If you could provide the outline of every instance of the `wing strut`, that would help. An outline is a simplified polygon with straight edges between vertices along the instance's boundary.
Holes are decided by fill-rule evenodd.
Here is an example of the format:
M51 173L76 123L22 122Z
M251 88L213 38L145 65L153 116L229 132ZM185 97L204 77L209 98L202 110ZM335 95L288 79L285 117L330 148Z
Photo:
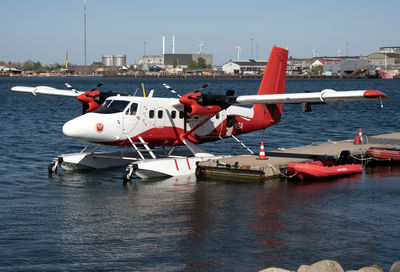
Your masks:
M233 135L230 136L233 138L245 148L252 154L254 154L254 152L249 148L241 141L236 137Z
M193 154L196 157L211 157L215 156L205 150L201 148L195 144L191 142L188 140L183 140L183 142Z
M183 134L180 138L182 141L187 138L188 135L192 133L192 132L196 130L209 120L216 114L211 114L213 115L210 115L206 118L203 120L193 128L187 132Z

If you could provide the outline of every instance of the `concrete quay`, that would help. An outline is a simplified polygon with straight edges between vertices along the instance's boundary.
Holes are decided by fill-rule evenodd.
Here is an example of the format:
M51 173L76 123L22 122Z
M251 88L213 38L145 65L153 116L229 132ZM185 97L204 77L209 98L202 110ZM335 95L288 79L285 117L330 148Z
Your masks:
M277 150L266 152L267 159L263 160L258 159L258 155L241 155L228 157L217 160L199 162L196 171L196 175L200 177L217 177L226 179L257 180L261 181L265 179L280 177L285 170L289 162L303 162L328 159L337 159L342 151L346 150L350 151L351 156L359 158L362 160L367 149L371 147L396 148L400 148L400 132L385 134L368 137L364 137L365 144L355 145L354 139L335 142L328 142L320 144L315 144L283 150Z

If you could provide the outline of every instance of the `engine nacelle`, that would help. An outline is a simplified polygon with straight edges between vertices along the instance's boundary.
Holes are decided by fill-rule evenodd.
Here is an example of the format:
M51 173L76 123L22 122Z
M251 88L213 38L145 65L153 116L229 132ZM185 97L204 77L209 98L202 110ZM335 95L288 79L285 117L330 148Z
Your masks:
M82 103L87 105L87 107L86 112L90 112L96 110L100 107L100 103L99 98L100 92L96 90L94 91L88 91L78 96L77 99L82 102Z
M198 103L198 99L203 95L200 93L188 93L180 98L179 100L186 108L187 115L188 117L197 116L207 116L218 113L223 108L217 105L201 105Z

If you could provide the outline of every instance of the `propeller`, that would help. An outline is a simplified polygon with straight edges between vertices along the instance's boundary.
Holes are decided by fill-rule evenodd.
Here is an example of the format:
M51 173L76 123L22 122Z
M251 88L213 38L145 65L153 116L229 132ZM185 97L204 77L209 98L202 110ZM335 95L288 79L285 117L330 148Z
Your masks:
M186 133L187 129L187 121L188 115L187 117L188 110L190 110L191 109L184 105L183 113L184 125L184 133ZM172 87L165 83L161 84L172 93L178 97L181 98L182 96L175 90Z
M180 94L176 92L177 91L172 88L172 87L165 83L163 83L163 86L167 89L172 93L179 97L180 99L181 95Z
M86 113L89 108L89 105L85 103L82 103L82 115Z
M65 86L69 89L76 93L77 93L77 90L70 85L69 83L65 83Z
M184 133L188 132L187 131L187 124L188 120L187 122L188 117L187 115L188 111L189 113L191 112L191 108L190 108L185 105L184 108L184 112L183 110L184 116ZM201 92L203 90L211 84L207 83L205 84L194 92L195 93ZM196 100L196 98L192 98L192 96L187 97L190 99L192 99ZM180 95L179 97L181 97Z
M97 90L97 88L101 87L104 83L102 82L100 82L96 85L97 86L93 88L89 91L91 92ZM87 97L89 95L88 93Z
M184 133L188 132L187 131L187 117L188 119L187 115L187 111L188 107L186 106L184 106L183 114L184 124Z
M104 84L103 82L99 82L95 87L90 90L91 91L86 92L85 96L88 97L93 98L93 102L94 101L98 104L100 104L100 99L99 95L102 93L98 94L92 94L91 96L91 92L95 91ZM86 103L82 103L82 114L85 114L89 108L89 104L87 101Z
M106 92L101 92L96 89L100 87L103 85L103 82L99 82L96 86L89 91L86 92L78 96L77 99L82 102L82 114L98 109L100 106L108 97L113 96L119 95L123 96L128 94L115 93L110 91Z
M201 92L203 90L211 84L207 83L205 84L200 88L195 91L195 93Z

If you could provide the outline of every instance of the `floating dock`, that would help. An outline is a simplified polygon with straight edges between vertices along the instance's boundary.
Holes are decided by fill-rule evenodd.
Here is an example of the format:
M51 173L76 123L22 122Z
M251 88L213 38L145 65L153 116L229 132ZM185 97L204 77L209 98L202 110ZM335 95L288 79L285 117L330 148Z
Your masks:
M364 144L354 144L354 140L347 140L336 142L329 141L321 144L315 144L283 150L277 150L266 152L266 159L262 160L258 158L258 155L243 155L227 157L222 159L199 162L197 166L196 175L200 177L217 177L227 179L236 179L257 181L279 177L284 173L289 162L304 162L318 160L322 160L337 159L342 151L348 150L353 158L358 158L355 160L363 161L366 150L371 147L390 148L398 148L400 145L400 132L397 133L385 134L369 137L363 136Z

